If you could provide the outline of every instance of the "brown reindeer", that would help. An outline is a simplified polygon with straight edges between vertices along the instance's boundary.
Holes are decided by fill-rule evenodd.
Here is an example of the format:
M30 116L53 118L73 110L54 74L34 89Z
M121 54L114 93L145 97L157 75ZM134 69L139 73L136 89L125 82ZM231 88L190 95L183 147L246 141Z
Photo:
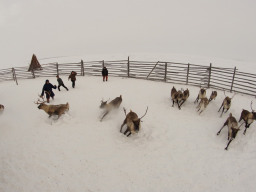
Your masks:
M183 92L182 97L183 95L182 100L182 101L180 105L181 107L188 98L189 96L189 90L187 89L184 91Z
M224 90L224 95L226 96L222 103L221 107L220 107L218 111L219 113L222 107L222 111L220 117L222 117L223 113L223 112L225 113L229 110L231 106L231 101L234 97L236 93L234 93L234 94L231 98L227 96L226 95ZM225 112L224 111L226 108L226 111Z
M0 111L3 111L4 109L4 105L0 104Z
M39 104L38 109L41 109L45 111L49 116L49 118L53 115L57 115L58 117L58 118L67 111L69 110L69 103L56 105L48 105L44 103L47 102L43 100L43 101L38 100L36 103L37 104Z
M194 102L194 103L198 103L199 99L205 98L206 96L206 89L202 88L201 88L195 101Z
M217 96L217 91L212 91L211 96L210 94L209 102L213 100L214 99L215 100Z
M141 119L146 115L148 108L148 106L144 115L142 117L138 118L138 116L135 112L134 113L131 109L130 112L126 115L126 110L124 107L124 112L126 116L126 117L125 120L124 119L122 126L121 124L120 132L122 132L122 128L126 123L127 127L127 128L125 132L124 131L124 135L126 135L128 133L127 137L131 135L132 134L139 132L139 131L141 127Z
M202 97L197 107L198 109L199 112L200 110L199 114L201 114L205 109L208 105L209 103L209 101L207 97L203 98Z
M236 118L232 116L232 113L230 113L229 117L227 119L224 124L221 128L217 133L217 135L219 135L222 129L226 126L228 126L228 143L225 149L226 150L227 150L229 145L232 141L236 137L237 133L240 129L239 129L241 125L238 128L238 124L236 119L234 119Z
M121 97L117 97L110 102L108 104L107 101L103 101L102 99L101 103L100 108L105 109L105 112L101 119L101 122L105 116L113 109L115 108L119 108L119 107L122 102L122 95L119 96Z
M174 86L173 87L171 91L171 96L173 103L172 107L174 107L174 103L176 102L178 106L179 110L180 108L181 110L180 105L181 107L180 102L182 101L183 95L182 91L179 90L178 92Z
M245 129L243 133L245 136L245 134L247 130L253 122L255 119L256 121L256 113L252 108L252 100L251 103L251 108L252 112L247 111L249 110L244 110L244 109L242 110L241 115L239 121L240 122L242 120L244 120L245 125Z

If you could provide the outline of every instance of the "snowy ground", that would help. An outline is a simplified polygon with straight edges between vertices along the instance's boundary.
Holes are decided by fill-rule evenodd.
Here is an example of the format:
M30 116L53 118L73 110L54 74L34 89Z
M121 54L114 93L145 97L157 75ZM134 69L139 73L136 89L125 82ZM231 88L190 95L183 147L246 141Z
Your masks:
M77 78L77 85L75 89L71 89L71 82L67 81L67 77L61 77L70 89L68 92L62 88L61 92L54 91L56 95L55 100L50 104L70 103L70 111L57 120L48 117L44 111L38 109L34 103L37 99L46 78L41 78L30 80L20 80L17 87L14 82L1 82L0 103L5 105L5 109L0 115L0 191L7 192L43 192L70 191L74 192L91 191L110 191L114 192L127 191L193 191L197 192L214 191L245 191L250 192L255 191L256 181L256 124L252 124L245 137L240 130L237 137L231 144L228 151L224 150L227 143L227 128L223 129L220 135L216 136L217 132L226 120L228 113L219 118L218 110L224 97L223 92L218 92L218 96L200 116L196 111L194 101L200 88L188 86L174 85L177 89L184 88L190 88L190 97L180 111L176 107L171 107L170 92L173 84L132 79L109 77L109 82L103 83L101 77L84 76ZM149 107L147 115L143 119L141 132L127 138L118 131L125 117L122 108L131 109L140 116L144 114L147 106ZM119 110L111 112L101 123L99 120L103 112L99 109L101 99L113 99L121 94L124 99ZM250 109L250 102L254 99L254 108L256 108L255 98L237 94L232 101L231 111L238 120L242 109ZM49 78L53 85L57 83L56 78ZM207 90L208 98L211 90Z

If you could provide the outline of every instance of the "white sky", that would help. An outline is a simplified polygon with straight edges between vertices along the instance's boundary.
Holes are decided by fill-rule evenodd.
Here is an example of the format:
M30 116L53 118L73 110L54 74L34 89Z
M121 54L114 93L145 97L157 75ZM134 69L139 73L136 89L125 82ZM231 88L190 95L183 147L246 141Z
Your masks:
M43 58L63 56L76 56L92 54L116 54L145 53L172 53L205 56L248 61L256 61L255 49L256 45L256 1L251 0L139 0L23 0L0 0L0 67L27 66L34 52L39 59Z

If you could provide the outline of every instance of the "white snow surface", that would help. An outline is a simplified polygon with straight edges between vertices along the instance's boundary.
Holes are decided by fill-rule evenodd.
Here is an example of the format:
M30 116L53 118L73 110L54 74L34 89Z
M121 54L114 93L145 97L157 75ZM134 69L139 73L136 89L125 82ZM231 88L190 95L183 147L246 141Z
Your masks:
M193 191L197 192L214 191L250 192L255 191L256 179L256 130L254 122L243 136L243 126L235 139L230 145L228 151L224 150L227 144L227 127L224 128L219 136L216 135L231 111L238 121L243 108L250 110L250 102L256 99L249 96L238 94L233 98L231 109L220 118L220 113L217 112L225 95L219 91L216 100L212 101L201 115L197 113L194 101L199 91L196 87L159 82L126 78L110 77L108 82L102 82L102 77L86 76L78 76L75 89L71 88L71 82L67 80L67 76L61 76L69 91L62 88L60 92L55 90L55 99L51 100L50 104L59 104L69 102L71 109L57 120L56 117L50 118L43 110L39 110L35 103L41 90L46 78L40 78L29 80L19 80L18 87L13 81L1 82L0 103L5 105L5 110L0 113L0 191L7 192L43 192L70 191L75 192L90 191L111 192L130 191ZM148 105L148 111L143 120L141 129L139 133L127 137L120 132L120 127L125 117L123 107L137 113L139 117L144 114ZM170 93L172 86L181 89L189 88L190 96L181 109L171 106ZM100 119L104 112L99 107L101 100L114 99L122 94L123 101L119 109L108 114L101 123ZM49 78L51 83L57 84L56 77ZM211 90L207 89L207 96L209 97ZM225 93L231 97L234 93Z

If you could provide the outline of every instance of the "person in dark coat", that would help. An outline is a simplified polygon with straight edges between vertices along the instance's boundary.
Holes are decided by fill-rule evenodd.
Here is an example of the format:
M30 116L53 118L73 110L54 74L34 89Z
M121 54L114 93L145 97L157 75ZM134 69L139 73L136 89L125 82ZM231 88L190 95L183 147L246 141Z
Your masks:
M55 76L57 77L58 85L58 89L60 92L60 87L63 86L68 92L68 89L64 84L62 80L59 76L60 75Z
M77 73L74 71L73 70L69 76L68 80L71 79L72 83L72 87L75 88L75 84L76 78Z
M103 67L102 71L103 81L105 81L105 78L107 82L108 80L108 69L105 67Z
M49 100L51 96L53 100L55 95L52 90L52 89L56 89L56 85L53 86L49 81L48 78L45 82L45 83L42 90L41 97L45 96L44 95L44 93L46 93L47 103L49 103Z

